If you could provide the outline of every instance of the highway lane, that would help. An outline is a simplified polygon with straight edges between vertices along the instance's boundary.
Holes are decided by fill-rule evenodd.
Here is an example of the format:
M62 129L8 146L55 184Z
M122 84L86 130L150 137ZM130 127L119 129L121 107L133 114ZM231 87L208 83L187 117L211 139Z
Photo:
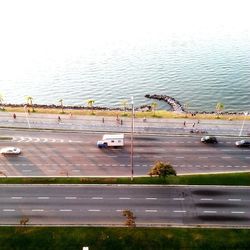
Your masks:
M181 186L183 187L158 186L95 185L0 185L0 218L1 224L19 224L21 216L29 218L29 224L41 224L45 225L62 224L68 225L72 224L81 225L91 224L92 225L119 225L123 224L125 220L122 214L123 209L128 209L132 211L136 217L136 222L138 226L165 226L169 225L186 226L203 226L250 227L250 188L243 187Z
M0 141L0 148L9 145L21 147L23 153L17 157L0 157L0 171L8 176L63 176L67 175L72 176L130 176L130 136L126 134L126 146L121 149L107 149L101 150L96 147L96 141L101 138L102 133L81 133L77 132L71 133L45 131L41 132L1 130L2 135L9 135L13 136L13 141ZM174 136L150 135L136 134L134 142L134 171L135 175L145 175L156 160L168 161L173 164L178 174L191 173L241 171L250 171L250 149L243 149L235 147L234 142L238 139L223 137L219 137L219 145L205 145L200 142L200 136Z

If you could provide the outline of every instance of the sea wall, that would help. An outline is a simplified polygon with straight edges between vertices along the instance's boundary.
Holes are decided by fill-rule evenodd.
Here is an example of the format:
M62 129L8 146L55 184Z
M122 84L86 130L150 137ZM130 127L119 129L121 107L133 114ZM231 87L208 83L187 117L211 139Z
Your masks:
M161 100L159 101L164 101L169 104L172 110L176 112L183 113L181 112L185 112L184 107L180 104L181 103L174 98L166 95L159 95L155 94L151 95L150 94L146 94L145 97L150 99Z

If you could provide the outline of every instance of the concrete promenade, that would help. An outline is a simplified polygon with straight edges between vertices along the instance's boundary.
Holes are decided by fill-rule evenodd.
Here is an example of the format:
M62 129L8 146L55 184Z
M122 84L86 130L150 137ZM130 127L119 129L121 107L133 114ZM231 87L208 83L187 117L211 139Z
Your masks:
M125 117L120 117L118 122L116 117L106 117L91 115L93 116L73 115L74 116L67 115L45 114L32 113L28 114L24 113L16 113L16 119L13 118L13 113L4 112L0 112L0 127L5 128L21 128L44 129L50 129L86 131L129 132L131 131L131 118ZM234 120L232 121L219 119L209 120L186 119L172 118L174 119L156 118L148 118L144 122L142 118L135 118L135 133L155 133L189 135L191 130L205 131L209 134L227 136L237 136L241 135L243 137L250 136L250 120ZM60 116L60 121L58 120L58 116Z

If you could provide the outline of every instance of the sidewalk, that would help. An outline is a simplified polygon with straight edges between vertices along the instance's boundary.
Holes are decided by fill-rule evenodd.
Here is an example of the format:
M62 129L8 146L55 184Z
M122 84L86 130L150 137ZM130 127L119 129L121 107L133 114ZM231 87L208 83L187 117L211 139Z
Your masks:
M16 113L16 119L14 119L12 113L2 112L0 114L0 127L5 128L21 128L44 129L52 129L80 131L96 131L119 132L131 132L131 118L123 117L119 117L118 122L116 117L87 116L77 115L60 115L60 121L58 121L58 115L52 114L42 114L32 113L28 114L22 113ZM241 136L250 136L250 121L232 121L215 119L217 120L200 120L199 123L197 119L181 119L149 118L144 122L142 118L134 118L134 129L135 133L156 133L190 135L190 130L207 131L208 134L219 135L239 136L241 129L242 129Z

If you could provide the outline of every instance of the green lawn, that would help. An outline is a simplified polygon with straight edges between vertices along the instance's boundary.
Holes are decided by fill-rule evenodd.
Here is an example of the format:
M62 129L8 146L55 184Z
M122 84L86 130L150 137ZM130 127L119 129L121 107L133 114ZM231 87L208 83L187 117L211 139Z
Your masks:
M139 250L155 249L153 250L168 249L168 250L175 249L213 250L220 249L249 249L250 243L250 230L230 229L193 229L169 228L165 229L155 228L84 228L48 227L2 227L0 230L0 250L17 250L21 249L30 250L42 249L51 250L60 250L64 249L71 250L81 250L83 246L89 246L89 250L94 250L107 249L111 250L124 249L128 250L132 249Z
M0 178L0 184L159 184L182 185L241 185L250 186L250 173L231 173L229 174L217 174L195 175L172 176L165 179L156 177L140 177L136 178L131 182L130 178L78 178L74 177L46 178L14 178L4 177Z

